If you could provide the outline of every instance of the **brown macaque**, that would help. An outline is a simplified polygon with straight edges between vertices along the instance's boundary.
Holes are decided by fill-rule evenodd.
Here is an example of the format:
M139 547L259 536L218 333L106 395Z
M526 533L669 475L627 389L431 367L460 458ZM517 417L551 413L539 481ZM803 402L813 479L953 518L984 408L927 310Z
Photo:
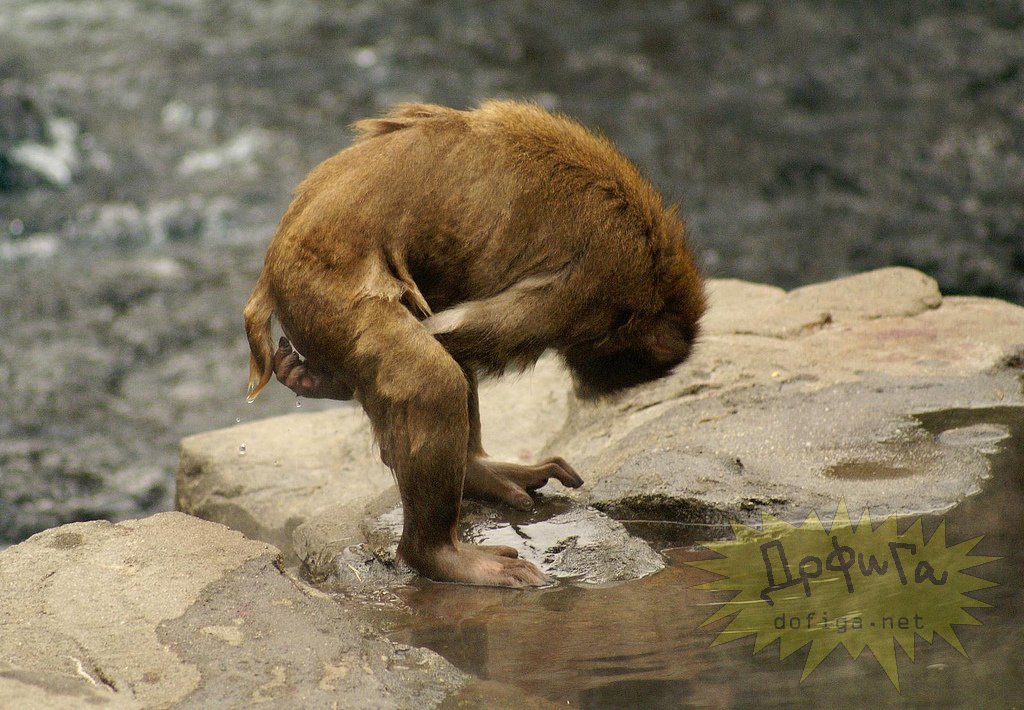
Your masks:
M318 165L299 185L268 249L265 266L245 310L245 326L252 353L248 400L253 400L273 375L301 396L358 400L370 419L384 461L395 473L405 514L399 556L432 580L513 587L544 585L548 578L511 548L474 546L457 541L456 531L462 495L529 509L533 492L554 478L567 487L580 487L582 478L560 457L529 466L490 461L482 449L476 379L531 365L548 348L561 355L572 373L578 395L593 399L666 375L689 355L706 305L702 279L685 244L683 223L635 168L607 141L568 119L528 104L491 100L475 110L461 111L433 105L403 104L384 117L356 122L358 138L351 146ZM275 354L271 334L271 316L276 316L285 334Z

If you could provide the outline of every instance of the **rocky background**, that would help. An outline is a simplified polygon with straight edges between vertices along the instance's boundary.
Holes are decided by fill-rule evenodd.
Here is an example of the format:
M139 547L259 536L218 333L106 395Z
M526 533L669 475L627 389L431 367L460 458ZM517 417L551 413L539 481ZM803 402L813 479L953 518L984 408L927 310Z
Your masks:
M239 315L289 190L312 165L347 144L346 124L403 99L467 106L489 95L527 98L568 113L611 136L682 210L707 273L791 287L886 264L912 265L937 279L943 293L989 295L1024 304L1024 2L814 2L490 3L191 0L39 2L4 0L0 19L0 545L58 523L95 518L125 518L170 508L178 441L183 435L294 410L297 401L276 387L253 409L242 404L247 359Z

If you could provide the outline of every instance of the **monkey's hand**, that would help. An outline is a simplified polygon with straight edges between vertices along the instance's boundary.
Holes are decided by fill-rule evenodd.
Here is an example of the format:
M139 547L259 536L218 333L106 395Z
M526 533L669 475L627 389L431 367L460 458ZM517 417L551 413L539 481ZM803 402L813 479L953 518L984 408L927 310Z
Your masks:
M482 457L471 456L467 462L467 466L463 493L465 497L481 500L502 502L522 510L531 510L534 504L530 494L545 485L550 478L555 478L567 487L576 488L583 484L583 480L565 460L559 457L547 459L536 465L521 465L490 461Z
M286 337L282 337L279 342L279 346L274 356L274 372L279 381L298 395L310 398L319 398L341 400L350 400L353 396L353 389L338 376L316 368L308 361L301 358Z

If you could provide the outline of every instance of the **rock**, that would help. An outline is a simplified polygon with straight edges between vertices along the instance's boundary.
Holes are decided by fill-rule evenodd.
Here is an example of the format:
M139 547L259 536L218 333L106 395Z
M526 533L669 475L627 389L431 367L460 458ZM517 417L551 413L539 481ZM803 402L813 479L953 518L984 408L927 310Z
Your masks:
M942 298L935 280L916 270L893 266L828 282L801 287L787 293L775 287L729 280L709 282L710 309L704 324L706 332L787 337L832 323L896 316L913 316L940 305Z
M268 702L274 707L432 707L459 691L468 679L437 655L423 649L397 645L377 636L350 605L318 593L281 571L279 551L226 528L175 512L136 521L77 523L49 530L0 553L0 614L5 632L0 638L0 691L10 707L236 707Z
M361 525L366 514L367 503L364 499L333 505L314 515L296 528L292 536L293 551L297 559L302 561L304 572L313 582L322 583L339 576L349 579L348 587L359 586L369 588L375 581L368 578L389 573L384 568L378 569L373 553L364 546L364 538ZM393 502L397 502L397 488L388 489L392 496Z
M943 511L977 490L989 471L985 436L974 446L925 428L923 414L934 420L945 410L973 408L981 425L987 408L1020 407L1023 403L1019 360L1024 348L1024 309L987 298L940 297L933 281L909 269L884 269L784 293L771 287L728 281L710 283L711 305L704 336L692 359L670 378L637 389L615 402L576 408L567 426L549 447L585 471L586 485L568 495L618 517L711 524L765 510L792 516L814 507L833 507L844 496L851 509L871 508L874 513Z
M0 193L19 191L44 183L43 176L19 159L26 145L33 145L45 140L48 136L45 111L31 93L23 89L7 85L0 85Z
M984 447L989 438L954 446L926 429L914 415L968 407L980 409L1024 404L1016 392L1013 375L970 378L916 378L908 380L873 376L856 383L846 383L810 391L800 386L784 386L768 397L760 388L682 400L604 448L587 433L570 443L589 479L577 498L617 518L712 523L762 510L793 516L832 509L844 497L851 510L871 509L873 514L943 511L978 490L990 471Z
M463 502L460 526L460 539L478 544L511 546L519 552L519 556L532 562L552 579L584 584L597 584L638 579L663 569L665 561L645 543L629 535L621 523L591 507L580 506L565 498L547 496L537 504L533 511L497 510L474 501ZM402 511L400 505L392 505L384 512L371 518L364 528L367 549L374 559L392 568L396 565L395 554L402 529ZM336 566L332 581L342 587L353 588L353 582L344 570Z
M85 710L93 708L108 708L115 710L143 707L140 703L122 694L115 694L107 690L102 690L79 678L52 671L27 670L0 661L0 696L3 700L4 707L32 709L37 708L60 708L68 710Z
M795 517L816 508L828 513L843 497L852 511L869 507L874 515L944 511L978 490L991 470L988 456L1006 429L996 414L1024 405L1020 374L1024 356L1024 308L989 299L941 296L934 281L913 269L889 268L789 291L732 280L709 282L711 308L693 358L669 378L634 389L616 400L587 405L568 398L569 377L549 360L543 360L531 381L503 381L482 393L483 431L488 447L497 457L528 461L540 453L564 455L584 475L584 487L571 491L549 486L564 498L543 497L535 512L525 516L506 508L465 504L463 539L511 544L555 578L599 583L639 577L660 568L660 558L625 530L641 531L666 544L706 537L731 518L752 519L761 511ZM316 581L366 593L410 580L410 571L394 567L393 550L402 524L397 494L368 446L369 435L361 412L349 410L309 416L298 415L186 439L179 476L179 505L184 509L228 524L288 549ZM371 486L364 470L377 470ZM246 455L237 454L244 438Z
M77 146L79 127L68 118L50 118L47 123L47 132L51 141L47 143L27 142L14 146L9 155L14 162L35 173L54 187L65 188L69 186L80 164L80 157Z
M193 436L183 440L177 479L176 505L179 510L231 526L250 537L271 543L291 557L291 532L312 516L330 506L374 496L394 482L391 474L374 454L368 422L360 410L349 407L320 413L288 415Z

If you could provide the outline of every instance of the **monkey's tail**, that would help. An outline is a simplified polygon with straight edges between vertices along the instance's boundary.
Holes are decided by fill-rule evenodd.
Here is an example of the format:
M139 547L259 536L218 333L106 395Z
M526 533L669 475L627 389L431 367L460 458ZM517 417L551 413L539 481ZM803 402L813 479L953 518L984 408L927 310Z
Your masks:
M271 378L273 367L273 342L271 332L271 323L274 307L265 270L260 276L252 294L244 309L245 330L250 348L250 372L248 384L247 401L252 403Z

